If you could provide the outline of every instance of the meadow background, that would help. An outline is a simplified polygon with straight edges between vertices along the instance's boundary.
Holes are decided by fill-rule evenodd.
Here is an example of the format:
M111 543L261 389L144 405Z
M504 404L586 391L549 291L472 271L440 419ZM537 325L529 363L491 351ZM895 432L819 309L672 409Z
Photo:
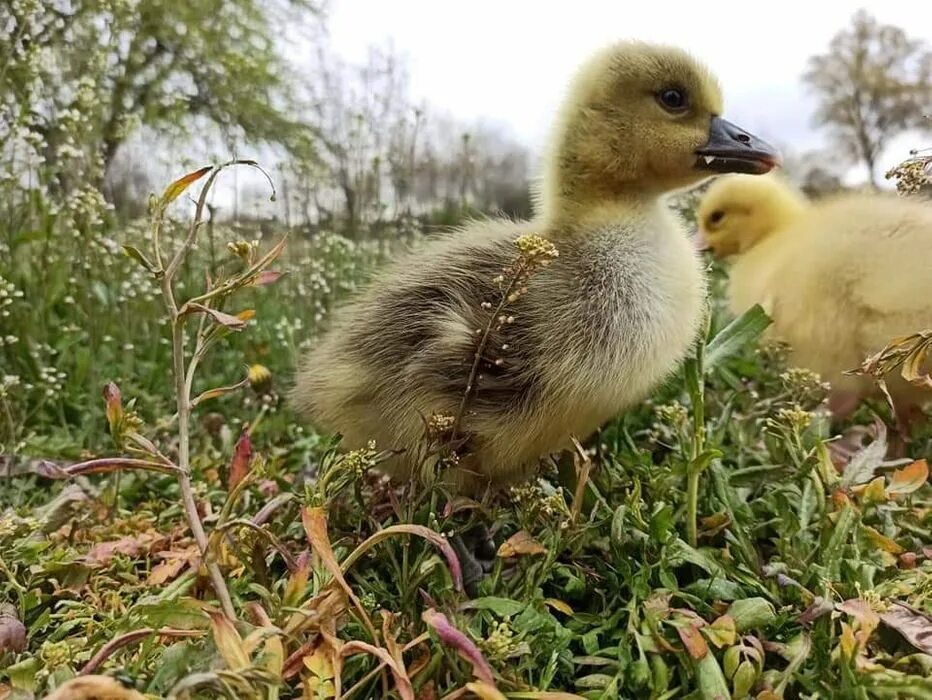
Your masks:
M0 276L0 698L93 697L65 682L82 673L91 685L116 677L124 697L413 698L932 697L932 491L926 482L932 434L918 435L902 460L886 460L888 411L881 401L863 407L847 427L848 455L831 454L819 378L787 364L784 350L756 343L766 320L754 313L734 323L721 306L724 271L710 259L712 315L705 345L649 402L605 427L573 464L483 503L456 501L447 509L431 484L391 488L374 474L379 447L346 455L291 414L283 398L296 362L327 324L331 311L387 258L446 227L483 214L529 217L536 152L501 124L464 118L412 95L404 54L390 46L373 47L360 62L341 58L327 33L331 7L309 1L172 3L125 0L12 1L0 7ZM837 17L837 37L809 62L798 89L815 103L814 124L825 139L820 151L788 150L786 173L814 197L849 187L899 186L902 196L927 197L929 161L921 150L888 179L890 142L927 143L932 105L932 51L911 28L888 26L864 13ZM458 591L457 563L444 538L472 511L495 523L498 563L472 600ZM167 261L181 251L170 285L178 303L229 282L231 290L211 299L212 312L173 318L151 242L156 230ZM188 363L200 338L208 347L187 390L172 378L180 346ZM92 461L107 456L155 459L162 471ZM672 203L691 222L694 193ZM218 603L212 582L218 572L230 594ZM251 163L198 171L237 158ZM203 559L198 522L210 542Z

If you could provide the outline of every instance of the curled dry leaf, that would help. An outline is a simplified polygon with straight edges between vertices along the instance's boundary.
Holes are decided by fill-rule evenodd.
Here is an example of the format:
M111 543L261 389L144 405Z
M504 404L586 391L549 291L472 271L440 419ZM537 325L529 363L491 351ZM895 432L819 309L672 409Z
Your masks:
M422 619L437 632L441 642L454 648L461 657L472 665L473 673L476 678L490 686L495 687L493 672L490 666L476 645L462 632L452 625L446 616L433 609L428 609L422 615Z
M263 270L255 277L252 283L255 286L266 286L276 282L285 274L279 271L269 270Z
M108 564L115 556L120 555L131 557L136 557L156 544L164 541L167 537L151 530L133 535L123 537L117 540L105 542L95 545L84 557L84 562L92 566L103 566Z
M216 646L227 667L232 671L239 671L250 667L250 660L243 639L230 620L222 613L218 611L209 611L208 615L210 619L213 638Z
M800 616L798 620L801 624L807 625L826 614L832 611L834 607L832 603L821 596L817 596L809 606Z
M145 696L133 689L125 686L112 677L101 675L87 675L73 678L62 685L50 695L45 696L45 700L146 700Z
M539 555L547 553L547 549L526 531L522 530L513 535L500 546L496 555L501 558L512 558L524 555Z
M909 494L921 488L926 482L929 476L929 469L926 459L920 459L900 469L895 470L892 476L890 485L887 488L887 494L894 495Z
M403 700L415 700L414 689L404 666L398 663L388 650L382 647L378 647L362 641L353 641L342 646L341 655L346 656L361 652L368 653L375 657L388 667L395 681L396 689Z
M244 429L235 446L228 473L228 491L232 491L249 473L252 456L252 448L251 439L248 430Z
M879 615L880 620L887 626L895 630L917 649L926 654L932 655L932 617L913 608L898 602L893 602L887 610Z
M187 174L176 180L169 185L163 193L159 201L159 205L164 208L176 199L192 184L203 177L213 169L213 166L206 166Z
M200 549L195 543L181 550L171 550L160 552L156 555L163 560L153 567L147 579L147 586L160 586L175 579L180 573L190 566L196 566L200 559Z
M0 656L7 652L17 653L24 650L27 645L27 632L26 628L20 620L14 607L8 604L0 604Z
M188 313L198 312L207 314L217 323L222 326L231 330L237 331L242 330L245 326L247 321L254 317L255 313L251 310L246 310L235 315L229 314L199 303L192 303L186 305Z
M708 646L698 627L693 624L688 624L677 627L677 632L687 651L692 658L696 660L700 660L706 656L709 652Z

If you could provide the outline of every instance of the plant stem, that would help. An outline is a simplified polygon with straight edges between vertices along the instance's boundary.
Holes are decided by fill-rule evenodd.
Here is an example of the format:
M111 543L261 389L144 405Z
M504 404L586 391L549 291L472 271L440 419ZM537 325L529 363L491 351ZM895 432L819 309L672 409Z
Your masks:
M199 548L213 586L225 615L231 619L235 619L235 612L225 580L216 562L210 560L208 543L208 539L199 515L190 476L190 397L187 392L184 362L183 319L179 318L176 310L172 309L172 325L173 371L174 375L178 416L178 435L179 441L177 466L180 470L178 477L186 519ZM163 279L164 286L169 287L172 279L167 276ZM169 289L168 299L174 308L174 301Z
M468 403L474 392L475 386L482 357L487 345L489 337L496 321L508 302L509 298L526 267L526 263L522 261L509 279L507 287L503 291L501 298L484 329L475 351L473 361L462 398L457 412L451 434L450 442L454 444L459 433L459 429L468 407Z
M696 547L698 542L697 521L698 502L699 472L697 469L691 467L687 475L687 539L690 546Z
M704 387L705 383L704 350L711 320L710 311L707 307L703 331L696 344L695 357L686 363L685 370L686 380L693 412L693 430L690 459L687 465L687 540L690 546L696 547L698 543L698 529L697 525L699 480L701 472L709 465L704 457L705 445Z

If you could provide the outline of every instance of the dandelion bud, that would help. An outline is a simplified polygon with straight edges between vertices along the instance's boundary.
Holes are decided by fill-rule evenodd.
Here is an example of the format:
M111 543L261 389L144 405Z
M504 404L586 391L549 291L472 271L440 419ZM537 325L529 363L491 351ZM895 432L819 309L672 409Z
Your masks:
M260 364L254 364L249 367L247 374L247 379L250 386L257 394L262 395L267 393L271 389L272 379L272 375L269 369Z

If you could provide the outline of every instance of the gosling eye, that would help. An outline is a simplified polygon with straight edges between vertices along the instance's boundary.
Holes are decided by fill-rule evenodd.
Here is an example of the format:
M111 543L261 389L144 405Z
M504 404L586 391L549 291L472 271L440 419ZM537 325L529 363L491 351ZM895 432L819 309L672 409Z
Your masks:
M676 114L682 113L688 110L689 106L689 102L687 93L684 89L676 87L667 87L658 92L656 96L658 102L666 111Z
M721 210L716 210L711 213L707 218L707 222L709 226L714 226L718 224L723 220L725 216L725 212Z

